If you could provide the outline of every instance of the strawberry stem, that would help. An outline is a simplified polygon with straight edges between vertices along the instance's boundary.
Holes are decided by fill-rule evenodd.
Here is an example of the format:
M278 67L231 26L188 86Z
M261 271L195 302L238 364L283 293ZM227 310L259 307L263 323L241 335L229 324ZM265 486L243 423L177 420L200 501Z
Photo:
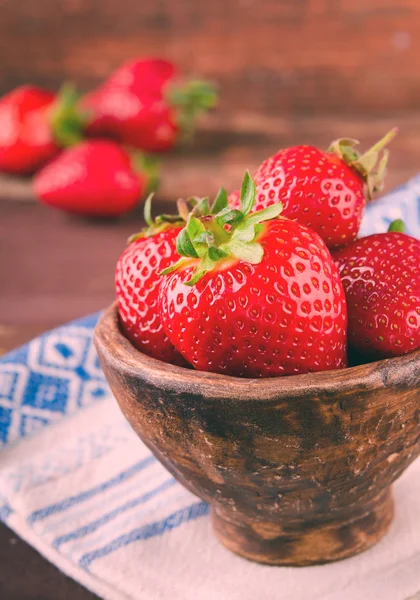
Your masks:
M389 157L389 151L384 148L395 137L399 129L395 127L391 130L362 155L355 148L359 143L357 140L344 138L338 139L333 142L328 149L328 152L334 153L359 174L367 185L368 199L372 199L374 192L381 191L383 187L387 164Z
M363 162L364 158L367 156L378 153L388 145L388 143L394 139L398 132L398 127L395 127L389 131L359 158L359 162Z
M214 215L210 215L202 217L201 221L204 225L207 232L208 232L212 235L215 245L219 246L225 243L229 242L230 238L229 234L220 223Z

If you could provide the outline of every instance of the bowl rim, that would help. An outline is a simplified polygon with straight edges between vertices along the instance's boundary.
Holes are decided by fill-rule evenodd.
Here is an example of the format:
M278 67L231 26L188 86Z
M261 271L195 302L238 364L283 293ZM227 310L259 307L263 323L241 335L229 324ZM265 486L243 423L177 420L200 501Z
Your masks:
M120 330L117 303L113 302L101 315L95 329L94 339L99 354L107 364L112 364L115 369L135 377L140 377L162 389L173 390L220 400L241 402L246 401L269 401L277 398L283 400L300 397L317 396L317 393L337 399L337 392L344 395L351 391L353 395L358 390L362 393L373 388L378 390L392 387L396 384L413 382L420 386L420 350L401 356L342 369L305 374L266 378L241 378L220 374L195 370L169 364L144 354L133 346Z

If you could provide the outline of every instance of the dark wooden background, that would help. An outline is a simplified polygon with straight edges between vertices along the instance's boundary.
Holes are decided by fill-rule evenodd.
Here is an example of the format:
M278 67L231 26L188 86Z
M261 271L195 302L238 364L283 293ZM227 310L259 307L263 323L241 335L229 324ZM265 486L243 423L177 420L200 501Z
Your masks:
M242 0L214 0L210 2L183 0L1 0L0 39L1 57L0 92L29 79L54 88L64 77L76 80L85 88L95 84L128 57L145 54L159 54L173 59L189 72L196 72L217 80L223 88L222 113L234 114L238 111L252 111L276 117L285 112L289 114L361 111L376 115L378 111L417 109L420 104L420 80L418 70L420 43L420 3L416 0Z
M213 194L221 184L231 189L239 185L245 168L251 169L281 146L307 142L325 148L331 140L342 135L358 138L368 145L396 124L401 132L392 145L388 189L420 171L420 0L18 0L0 0L0 94L28 81L57 90L63 80L72 80L84 91L96 85L125 60L142 55L159 55L176 61L185 73L196 74L212 79L220 88L220 107L201 122L194 146L184 148L165 160L157 208L164 209L179 196ZM107 305L113 298L113 269L129 233L138 230L141 224L140 210L116 222L78 220L38 205L32 199L30 182L0 177L0 354L24 342L42 331ZM93 597L69 581L5 528L0 526L0 597L9 600L38 599L49 600L85 599Z
M369 142L397 122L402 129L392 165L401 174L392 176L391 183L404 179L418 166L418 137L412 134L420 128L420 72L418 64L420 53L420 2L413 0L214 0L119 0L0 0L0 93L27 81L57 89L63 80L73 80L84 90L89 90L129 57L155 54L175 60L185 73L199 74L215 81L220 86L220 104L217 111L203 121L194 147L186 149L166 162L161 195L169 198L184 194L213 192L222 184L228 187L237 186L246 167L253 168L265 157L282 145L305 142L326 146L332 139L343 135L356 137Z

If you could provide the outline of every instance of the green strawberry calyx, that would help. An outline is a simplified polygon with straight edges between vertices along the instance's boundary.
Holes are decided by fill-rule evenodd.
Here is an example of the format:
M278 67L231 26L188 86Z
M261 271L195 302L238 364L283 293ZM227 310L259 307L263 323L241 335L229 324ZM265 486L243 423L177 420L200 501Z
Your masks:
M130 236L128 240L128 245L139 239L146 237L151 237L168 229L174 227L181 227L185 225L187 218L188 220L189 211L187 203L181 199L177 201L178 214L163 214L153 218L152 215L152 202L154 194L152 192L147 198L144 205L144 219L146 223L146 227L141 231Z
M79 106L80 95L73 84L65 82L59 91L49 116L50 123L53 136L57 144L61 147L69 147L80 143L84 138L84 130L88 122L89 116L88 112L82 111Z
M251 213L256 197L256 186L248 170L244 177L241 190L241 210L233 209L229 206L226 190L221 188L211 208L207 198L196 204L191 213L186 224L177 237L176 246L181 259L160 273L166 275L189 263L194 259L196 263L191 279L185 283L190 286L194 285L207 273L213 270L220 260L231 258L242 260L252 264L257 264L262 261L264 253L262 245L257 240L263 229L263 222L276 218L280 215L283 208L281 203L274 204L262 210Z
M215 86L210 82L203 80L193 80L182 83L177 83L170 86L166 93L166 98L168 102L176 111L176 120L182 134L185 139L191 138L194 132L195 122L197 117L213 108L217 105L218 98Z
M336 155L340 158L345 161L347 165L357 171L367 185L368 199L372 200L374 192L381 191L383 188L389 156L389 151L385 148L388 144L398 133L398 127L391 130L370 148L366 152L362 154L354 147L360 143L356 140L347 138L341 138L336 140L329 146L328 151Z
M157 158L153 156L145 154L137 150L126 148L127 153L130 159L131 168L138 176L146 179L146 190L144 195L154 193L160 185L160 164Z
M389 227L388 228L388 232L394 232L405 233L406 229L404 221L400 219L397 219L390 223Z

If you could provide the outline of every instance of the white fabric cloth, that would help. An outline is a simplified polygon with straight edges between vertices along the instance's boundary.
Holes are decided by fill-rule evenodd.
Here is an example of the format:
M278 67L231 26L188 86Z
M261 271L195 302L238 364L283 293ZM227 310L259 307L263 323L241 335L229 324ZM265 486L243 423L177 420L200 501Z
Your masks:
M67 574L103 598L111 600L326 600L405 600L420 590L420 461L415 462L395 486L394 494L396 509L395 519L387 536L374 548L353 558L329 565L297 569L261 566L241 559L223 548L213 536L205 505L175 482L126 425L114 400L110 398L100 404L84 410L24 442L4 451L1 458L0 488L12 510L6 520L7 524Z
M103 378L91 341L96 315L65 326L38 338L0 360L0 518L19 535L67 574L106 600L378 600L406 600L420 597L420 461L415 462L394 486L396 514L389 533L376 547L355 557L334 564L296 569L263 566L246 561L232 554L219 544L212 533L206 504L182 488L154 458L126 423ZM383 231L390 219L404 217L412 234L420 237L420 176L369 208L363 231Z

